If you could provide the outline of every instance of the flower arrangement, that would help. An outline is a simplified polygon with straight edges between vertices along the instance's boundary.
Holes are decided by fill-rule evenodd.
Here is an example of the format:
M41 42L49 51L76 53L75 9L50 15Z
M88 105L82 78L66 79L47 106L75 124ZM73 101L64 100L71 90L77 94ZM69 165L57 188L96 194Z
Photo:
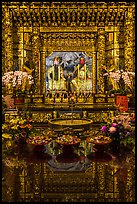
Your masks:
M134 144L135 140L134 135L135 137L135 133L133 129L132 128L131 123L132 117L131 117L127 114L128 115L120 114L118 115L117 115L110 120L109 121L107 124L102 124L100 130L103 135L111 137L113 141L117 141L124 144L125 145L130 144Z
M34 84L34 82L33 77L26 72L20 71L14 71L16 72L11 71L10 72L6 72L2 77L2 81L3 85L5 85L7 89L7 91L12 90L13 90L14 95L24 94L28 92L30 89L32 84Z
M17 116L15 119L11 119L9 123L6 123L2 124L2 138L9 139L11 139L15 141L20 141L18 140L23 139L25 140L29 137L32 132L33 126L31 124L32 120L31 119L27 120L22 118L21 116Z
M111 85L112 83L113 89L109 92L113 93L126 94L129 92L132 92L132 90L134 87L133 80L135 76L135 72L128 72L124 71L121 69L122 70L118 70L114 72L105 73L103 76L108 76L110 80Z

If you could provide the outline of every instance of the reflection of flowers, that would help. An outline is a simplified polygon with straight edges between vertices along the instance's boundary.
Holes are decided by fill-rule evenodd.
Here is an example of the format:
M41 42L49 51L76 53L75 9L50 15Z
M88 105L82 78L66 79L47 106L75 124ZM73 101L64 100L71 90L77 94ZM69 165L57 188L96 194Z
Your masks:
M12 136L12 140L17 140L21 138L25 138L24 139L28 138L32 131L32 127L33 128L31 124L30 125L31 120L27 120L22 118L22 117L17 116L15 119L11 119L9 123L4 123L2 126L2 137L5 138L7 137L7 133L11 139Z
M13 90L16 95L21 94L23 94L30 90L32 84L34 83L33 78L31 75L27 74L27 72L17 71L14 72L12 71L8 72L6 72L2 78L2 83L7 86L7 88L11 90L12 88Z

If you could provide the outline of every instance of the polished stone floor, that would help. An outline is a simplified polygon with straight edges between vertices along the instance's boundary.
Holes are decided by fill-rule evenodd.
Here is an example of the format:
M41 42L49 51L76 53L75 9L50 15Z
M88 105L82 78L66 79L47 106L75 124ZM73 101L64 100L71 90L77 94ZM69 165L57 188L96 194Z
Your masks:
M131 152L125 149L119 148L119 146L114 144L106 145L103 152L97 152L92 144L86 142L84 136L80 144L80 145L75 148L71 155L65 155L62 151L62 147L57 144L54 139L49 144L44 147L45 149L41 151L28 144L17 144L12 151L7 153L3 150L2 163L2 202L135 202L135 155Z

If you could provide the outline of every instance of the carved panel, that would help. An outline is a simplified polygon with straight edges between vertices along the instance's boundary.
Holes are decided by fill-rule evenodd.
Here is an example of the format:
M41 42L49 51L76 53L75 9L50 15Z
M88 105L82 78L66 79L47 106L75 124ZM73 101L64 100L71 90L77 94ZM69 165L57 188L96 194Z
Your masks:
M98 46L99 60L98 75L98 83L99 89L98 91L99 93L104 92L104 84L103 77L102 68L105 64L105 31L103 27L101 28L99 28L98 31Z
M12 35L12 19L10 11L8 7L3 7L2 12L2 24L3 22L2 31L3 46L4 50L3 57L4 57L5 65L3 68L4 68L5 72L11 71L13 67L13 52Z
M48 120L52 118L52 113L47 113L43 112L45 113L32 113L32 120L35 122L46 122L47 124Z
M105 111L101 111L99 112L93 112L95 113L91 112L88 112L88 118L93 120L93 122L108 122L108 119L114 117L114 111L107 111L103 112Z
M134 10L131 8L129 8L127 14L127 18L125 22L125 67L126 71L132 72L132 70L133 72L135 68L134 65L134 48L133 50L134 44L134 28L133 28L135 23L134 18Z

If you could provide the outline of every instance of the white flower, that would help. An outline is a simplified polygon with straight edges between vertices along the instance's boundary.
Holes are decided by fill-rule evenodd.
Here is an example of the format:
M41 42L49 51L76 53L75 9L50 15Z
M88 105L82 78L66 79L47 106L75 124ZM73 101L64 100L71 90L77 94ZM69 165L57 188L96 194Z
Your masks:
M27 72L18 71L14 71L16 72L10 71L12 72L8 72L4 73L4 75L2 77L2 83L5 85L11 84L14 88L18 85L19 85L21 86L23 83L25 77L27 79L29 84L33 84L34 83L33 78L30 74L29 76Z

